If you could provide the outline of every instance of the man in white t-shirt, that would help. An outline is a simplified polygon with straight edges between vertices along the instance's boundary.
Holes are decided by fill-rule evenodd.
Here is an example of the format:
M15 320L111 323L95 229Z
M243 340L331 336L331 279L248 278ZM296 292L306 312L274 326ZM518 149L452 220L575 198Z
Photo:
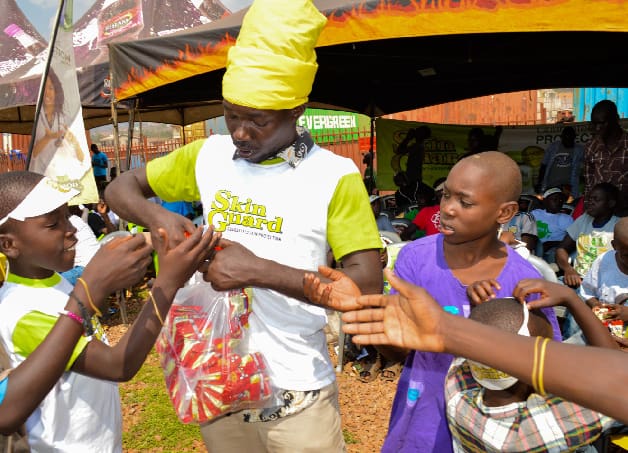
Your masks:
M251 337L266 359L273 387L281 390L281 399L265 409L238 411L201 426L201 433L209 451L228 452L244 451L251 452L297 451L343 451L345 447L340 419L334 369L328 355L324 331L326 323L326 308L309 303L303 291L303 276L327 262L328 248L364 293L381 293L383 285L379 252L381 243L362 177L354 163L316 145L307 130L295 126L304 110L317 67L314 46L326 20L309 0L256 0L245 15L236 45L230 49L223 84L225 119L230 136L215 135L185 146L164 157L150 162L146 168L125 172L109 185L105 195L112 208L122 217L151 229L166 228L170 241L177 242L194 229L192 221L144 199L156 193L163 200L202 201L205 221L222 234L221 248L201 270L217 291L246 287L252 289L252 312L249 318Z

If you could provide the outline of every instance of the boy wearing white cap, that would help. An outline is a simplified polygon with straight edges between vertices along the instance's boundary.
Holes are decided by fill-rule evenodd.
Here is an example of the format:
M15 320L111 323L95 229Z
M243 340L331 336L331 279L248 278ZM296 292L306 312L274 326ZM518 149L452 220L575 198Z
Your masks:
M543 199L544 209L536 209L531 212L536 221L539 241L540 245L538 254L552 264L555 260L554 256L556 247L565 236L567 229L574 221L572 217L567 214L559 212L567 198L559 187L547 189L543 194Z
M324 330L326 322L325 308L308 303L303 292L303 275L325 263L329 247L344 269L365 293L381 293L383 284L379 252L381 242L360 173L354 163L317 146L307 131L295 126L305 107L317 67L314 46L326 20L309 0L256 0L245 16L236 45L230 49L223 84L225 119L231 136L216 136L185 146L167 156L151 161L146 168L128 171L107 187L106 200L120 216L150 228L165 227L172 238L182 239L193 223L144 200L153 193L165 200L202 200L205 221L223 233L221 248L203 271L216 290L252 287L252 313L249 319L252 340L265 356L273 385L282 390L280 400L267 409L239 411L203 426L201 431L208 449L219 452L316 451L344 451L335 376L327 351Z
M166 235L162 234L155 243L162 266L151 293L152 304L146 304L134 324L114 347L109 346L97 316L102 315L99 308L111 292L138 281L143 277L150 262L152 249L141 236L125 238L105 245L111 258L100 266L88 265L76 289L58 273L73 268L76 242L75 229L68 220L67 202L77 194L75 189L65 190L48 178L32 172L13 172L0 175L0 251L7 256L9 270L0 292L0 341L8 353L12 367L16 367L28 358L52 330L60 317L67 317L83 328L85 336L79 339L67 362L64 374L25 423L31 451L121 452L121 412L117 386L114 381L128 380L136 373L150 350L161 327L160 321L168 309L176 292L206 257L213 240L211 230L203 236L200 228L185 242L171 249ZM44 386L48 383L44 376L37 386Z

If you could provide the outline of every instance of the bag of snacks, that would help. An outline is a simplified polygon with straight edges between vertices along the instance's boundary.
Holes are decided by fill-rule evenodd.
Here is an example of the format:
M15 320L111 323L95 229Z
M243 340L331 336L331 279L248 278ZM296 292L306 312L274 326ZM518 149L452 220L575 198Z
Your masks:
M199 279L187 285L178 292L156 343L156 347L164 373L166 385L172 402L179 419L184 423L204 423L224 414L247 408L263 407L272 394L270 382L262 353L249 351L247 347L248 321L250 310L251 295L249 290L215 291L210 284Z

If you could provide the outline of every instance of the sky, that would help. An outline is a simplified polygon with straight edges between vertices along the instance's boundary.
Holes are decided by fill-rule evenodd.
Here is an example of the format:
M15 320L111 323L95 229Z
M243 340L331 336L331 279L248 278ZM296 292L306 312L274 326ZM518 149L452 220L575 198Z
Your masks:
M59 6L59 0L17 0L17 4L26 16L43 37L47 40L50 38L51 24L55 17ZM74 20L79 19L89 8L96 0L74 0Z

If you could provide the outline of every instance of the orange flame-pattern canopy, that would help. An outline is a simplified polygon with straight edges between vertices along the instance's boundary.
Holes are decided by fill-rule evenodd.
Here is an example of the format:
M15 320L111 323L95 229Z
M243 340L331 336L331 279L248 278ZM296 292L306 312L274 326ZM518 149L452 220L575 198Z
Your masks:
M319 73L323 65L321 58L325 47L331 56L335 48L349 45L358 48L360 44L376 42L407 45L407 38L426 38L412 41L415 55L432 54L435 37L455 37L467 53L466 62L471 63L477 50L464 36L492 36L490 43L499 49L501 38L515 34L526 37L531 33L545 33L547 45L533 49L541 56L553 43L551 33L563 33L558 39L576 37L576 46L583 46L576 36L583 33L595 33L595 39L606 33L606 39L612 35L615 49L625 49L628 15L627 2L617 0L361 0L315 0L316 7L329 19L316 44L319 49ZM242 11L219 21L164 37L110 45L113 90L117 101L137 97L151 90L224 68L228 48L234 44L244 12ZM429 77L430 71L438 73L438 69L426 64L426 68L408 67L409 71L427 70L420 75ZM333 100L318 98L312 94L311 100L333 105ZM573 52L571 41L562 42L565 53ZM583 54L578 65L586 64L590 55ZM203 97L202 87L197 86L196 96ZM387 57L395 53L395 47L390 47ZM509 56L497 54L493 57L498 60ZM569 82L564 83L553 86L569 86ZM365 51L360 57L369 57ZM535 45L544 43L537 40ZM623 58L617 53L616 59Z

